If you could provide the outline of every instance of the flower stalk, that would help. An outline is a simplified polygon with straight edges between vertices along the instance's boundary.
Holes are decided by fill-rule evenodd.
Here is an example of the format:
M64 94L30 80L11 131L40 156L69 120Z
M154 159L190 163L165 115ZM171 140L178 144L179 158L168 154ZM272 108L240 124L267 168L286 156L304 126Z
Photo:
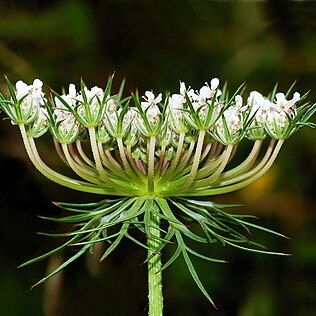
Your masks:
M159 250L161 246L161 242L158 240L161 238L160 233L160 220L158 216L153 211L149 210L150 213L149 218L149 229L147 238L148 252L148 264L148 297L149 307L148 316L163 316L163 304L162 281L162 273L161 269L162 265L161 258L161 254ZM152 208L157 208L155 202L151 201Z
M154 192L155 172L155 157L154 159L155 151L155 146L156 138L153 136L151 136L148 143L148 175L147 173L148 179L148 192L149 194L153 194Z

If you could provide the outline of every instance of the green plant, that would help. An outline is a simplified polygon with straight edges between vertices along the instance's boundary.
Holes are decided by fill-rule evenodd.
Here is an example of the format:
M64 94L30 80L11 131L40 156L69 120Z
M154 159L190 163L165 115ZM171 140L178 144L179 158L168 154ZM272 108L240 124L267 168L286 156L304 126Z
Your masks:
M67 237L68 241L59 247L21 265L25 266L43 259L71 245L79 246L79 251L54 271L37 282L35 286L45 281L100 242L109 244L100 260L106 259L125 237L148 251L149 316L162 315L163 306L162 283L162 272L182 255L192 277L204 295L215 306L200 280L191 260L191 256L196 256L212 262L226 262L199 253L188 245L188 240L206 244L219 243L252 252L268 254L287 255L282 253L266 251L263 246L249 239L251 229L256 229L280 236L284 235L252 223L251 216L231 214L225 209L230 206L213 203L208 197L238 190L252 183L266 173L275 160L285 140L303 126L313 126L308 121L316 110L315 105L302 104L305 97L295 92L291 100L287 100L292 88L285 94L276 92L277 86L267 98L255 91L251 92L245 103L240 93L244 90L242 86L230 97L226 85L219 91L219 81L216 77L196 92L181 82L179 94L167 95L163 101L161 93L157 97L149 90L141 99L137 93L127 97L123 96L124 81L117 93L112 94L112 76L104 89L93 87L90 91L82 81L79 92L72 83L68 92L61 95L55 92L46 98L42 90L42 82L37 78L30 86L19 80L15 87L7 80L9 96L0 95L0 106L3 111L20 130L26 151L34 166L47 178L63 186L76 190L101 195L101 201L86 204L56 203L72 215L61 218L46 218L50 220L74 224L72 231L61 234L44 234L53 237ZM52 134L56 151L61 158L73 171L76 177L71 178L53 170L41 159L34 141L48 131ZM236 166L229 168L238 145L245 137L253 142L253 147L243 161ZM162 263L162 250L170 243L176 243L177 247L173 255ZM187 223L195 222L199 228L198 232L191 231ZM89 142L90 153L81 145ZM145 238L141 239L134 231L141 231Z

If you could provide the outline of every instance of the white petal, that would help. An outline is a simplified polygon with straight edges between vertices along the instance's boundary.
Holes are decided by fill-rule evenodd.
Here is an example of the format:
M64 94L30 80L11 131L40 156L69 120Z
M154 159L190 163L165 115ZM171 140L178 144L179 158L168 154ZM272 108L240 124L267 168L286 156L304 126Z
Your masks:
M211 89L207 86L206 85L202 87L199 91L200 97L204 99L206 99L210 98L212 93Z
M17 83L16 81L16 87L17 93L21 95L21 94L24 95L28 93L29 91L29 86L21 80L20 79Z
M295 92L291 101L294 103L295 103L300 100L300 93L296 92Z
M213 78L210 83L211 83L211 90L214 90L218 88L219 84L219 79L217 78Z
M156 104L162 101L162 93L161 93L154 99L154 103Z
M69 90L69 94L71 97L75 97L76 95L76 89L75 84L69 84L69 88L68 92Z
M33 87L36 88L40 88L38 89L42 88L43 84L43 82L39 79L35 79L33 82Z
M242 107L243 99L240 95L236 95L235 100L235 102L236 108L241 109Z
M150 91L146 91L145 93L145 97L146 96L148 101L150 102L154 100L155 98L154 93Z
M186 87L185 83L180 81L180 94L184 96L185 95L187 90Z
M147 109L147 108L150 104L150 103L146 101L142 101L141 104L141 106L143 110Z

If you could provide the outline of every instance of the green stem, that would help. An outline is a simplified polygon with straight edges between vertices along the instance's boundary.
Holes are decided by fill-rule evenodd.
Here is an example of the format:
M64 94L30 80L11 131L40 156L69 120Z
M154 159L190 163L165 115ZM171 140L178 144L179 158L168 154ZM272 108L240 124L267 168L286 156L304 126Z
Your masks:
M117 140L117 142L119 150L120 157L122 161L125 171L133 175L133 172L130 166L126 157L125 151L122 138L120 137L118 137Z
M113 172L117 172L122 173L122 169L120 165L115 161L113 157L112 156L110 160L108 155L106 155L106 151L104 151L103 146L101 142L97 142L98 149L99 151L102 164L110 171Z
M61 144L54 138L53 142L54 140L54 143L55 149L58 155L61 159L66 165L69 165L63 153L61 148Z
M78 176L87 181L90 182L97 184L99 184L101 183L99 179L98 178L98 174L94 172L92 172L88 169L83 167L74 161L74 160L69 151L68 146L67 144L62 144L62 149L66 159L68 163L71 168Z
M53 170L46 165L41 159L38 153L33 139L28 137L26 134L25 127L24 125L19 125L24 145L27 153L31 161L38 171L46 177L51 180L57 183L66 187L80 191L93 193L98 194L108 194L108 188L105 188L81 181L73 179L58 173Z
M228 145L225 150L220 164L213 174L206 178L198 181L193 186L200 187L204 186L213 182L217 179L225 168L228 163L230 157L233 149L233 145Z
M101 161L100 153L99 153L97 145L95 129L94 127L90 127L88 130L90 139L91 148L94 160L95 160L95 165L97 170L99 174L101 179L105 182L109 182L109 180L104 169L103 168Z
M140 179L144 180L145 178L144 174L137 166L134 159L132 158L132 154L131 147L129 146L127 146L126 153L128 160L135 174L137 174Z
M239 165L232 169L222 174L221 179L221 180L225 180L228 179L233 176L237 176L243 173L248 171L251 168L255 161L257 157L261 147L263 141L261 140L256 140L250 153L246 159Z
M262 159L254 168L249 171L231 178L223 181L220 177L219 181L220 182L215 185L219 186L225 186L230 185L234 183L236 183L251 177L256 174L263 168L265 167L275 147L275 141L276 140L272 139L266 152L266 153Z
M87 157L82 147L81 141L79 140L76 141L76 146L79 154L84 161L89 165L92 167L94 167L94 163Z
M284 140L278 140L273 152L268 160L265 164L263 168L249 178L246 179L235 184L229 185L222 187L212 188L200 190L198 190L190 192L186 192L186 196L206 196L222 194L232 192L240 189L251 184L264 175L272 165L276 158L284 142Z
M148 145L148 151L147 155L148 163L148 191L149 193L153 193L154 191L154 178L155 170L154 166L155 160L154 156L155 150L155 144L156 138L153 136L151 136Z
M181 133L179 137L179 140L176 153L175 152L175 156L171 163L171 164L167 172L167 174L168 174L174 171L174 170L177 166L180 160L183 148L184 141L185 137L185 133Z
M193 160L192 167L190 172L189 177L185 185L184 184L185 189L189 188L192 184L197 174L200 161L201 153L202 153L203 143L206 132L205 130L200 130L199 134L198 139L197 145L194 158Z
M159 248L161 242L159 241L160 235L160 221L159 217L150 210L148 233L149 234L147 244L149 249L148 252L148 291L149 309L148 316L163 316L163 300L162 287L161 254L156 252ZM156 204L152 204L153 209Z

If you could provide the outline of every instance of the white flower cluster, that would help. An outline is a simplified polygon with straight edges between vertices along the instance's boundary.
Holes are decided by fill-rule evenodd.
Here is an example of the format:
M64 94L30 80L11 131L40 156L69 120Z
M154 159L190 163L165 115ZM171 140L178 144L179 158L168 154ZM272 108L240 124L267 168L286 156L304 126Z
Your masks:
M22 118L26 120L27 123L33 121L44 104L44 94L42 90L43 83L40 79L35 79L31 85L28 85L21 80L16 83L16 97L20 104L21 114Z
M100 142L107 142L113 137L121 137L127 139L132 145L136 143L140 135L145 137L152 133L170 141L182 133L191 135L194 130L206 130L216 140L226 145L237 143L245 136L253 140L258 139L263 139L268 135L276 139L285 138L288 126L297 113L295 104L300 100L300 95L297 91L289 101L283 93L277 93L272 101L256 91L252 91L245 102L241 95L236 95L230 99L219 89L219 78L213 78L210 82L204 84L198 91L186 86L185 82L180 82L180 92L171 95L164 101L161 93L157 96L151 91L146 91L141 100L135 99L135 107L131 106L121 101L119 95L113 95L96 86L90 89L84 86L79 92L74 84L70 84L68 92L61 95L55 95L54 100L46 100L42 90L43 82L36 78L31 86L19 80L16 84L16 99L20 107L21 116L20 120L12 119L14 123L29 125L29 133L33 138L41 135L48 129L49 125L56 127L53 133L59 142L72 143L85 128L95 127L97 131L97 137ZM49 102L52 115L48 123L49 116L45 107Z
M17 115L17 120L11 119L12 124L17 124L21 122L25 124L29 124L29 134L34 137L38 137L42 135L46 132L49 127L47 116L47 111L45 107L44 107L46 100L44 96L44 92L42 91L43 83L40 79L35 79L31 85L28 85L21 80L17 82L15 86L16 90L16 94L15 96L20 106L19 107L20 111Z
M167 110L170 126L176 134L185 133L191 128L208 130L216 140L224 144L233 143L237 143L244 135L253 140L265 138L267 134L276 139L282 138L290 122L296 115L296 108L295 104L300 100L300 94L296 92L291 100L287 100L283 93L277 93L273 102L255 90L251 92L245 103L241 95L236 95L233 100L228 104L226 99L221 99L222 92L219 88L219 78L213 78L209 84L207 83L198 90L187 88L184 82L180 82L180 93L171 95L168 100ZM146 91L144 99L148 102L142 102L142 107L144 106L147 111L148 120L152 123L156 122L161 114L158 103L162 101L161 93L156 98L153 92ZM199 119L194 119L193 111Z
M288 125L291 119L295 117L297 113L295 104L300 100L300 94L297 92L295 92L291 100L286 100L284 93L276 93L274 102L271 101L258 92L256 91L251 92L247 102L248 106L251 110L251 116L254 116L253 126L259 126L263 128L273 137L277 138Z
M64 94L60 96L60 98L55 97L55 103L56 107L53 111L55 116L60 139L65 139L69 138L70 140L74 140L77 136L79 132L79 126L80 126L72 112L66 107L65 103L69 105L71 108L75 108L77 103L76 99L77 95L76 88L74 84L70 84L69 87L68 94Z

